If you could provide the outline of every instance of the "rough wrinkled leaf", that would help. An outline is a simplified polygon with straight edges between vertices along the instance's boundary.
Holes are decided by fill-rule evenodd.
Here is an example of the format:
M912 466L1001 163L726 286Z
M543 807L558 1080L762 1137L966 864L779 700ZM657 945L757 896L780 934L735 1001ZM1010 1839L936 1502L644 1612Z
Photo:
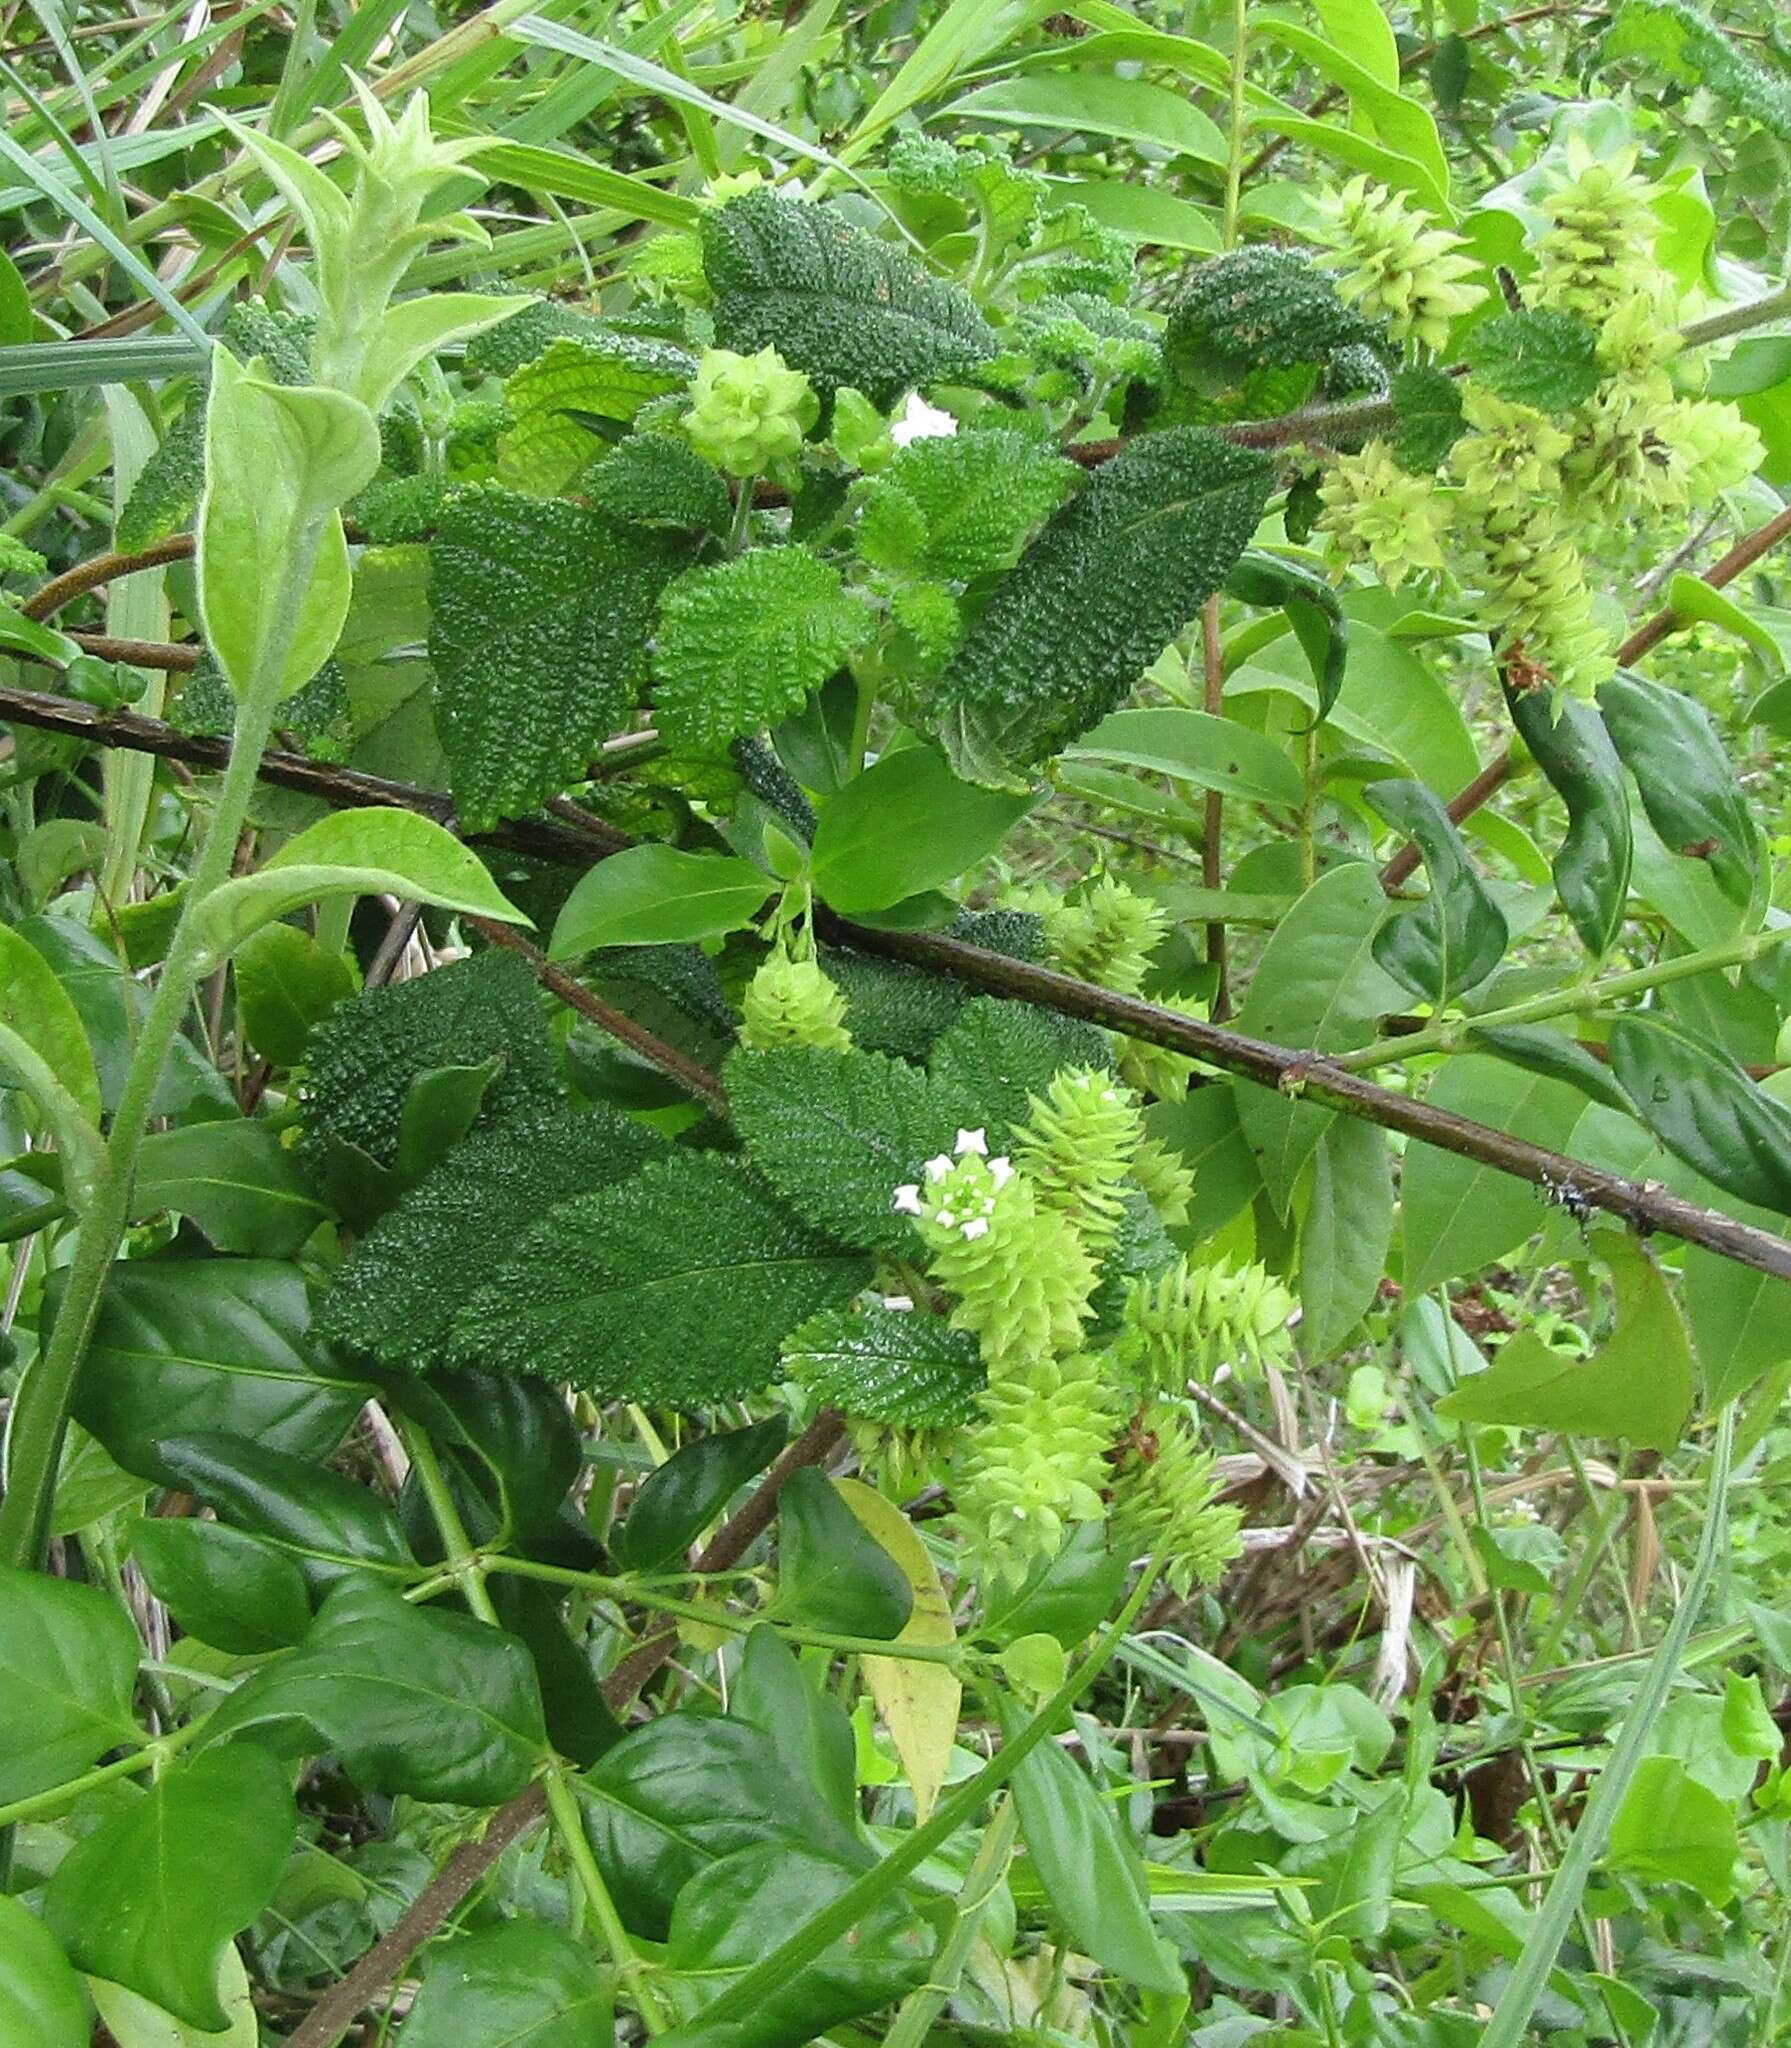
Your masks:
M620 522L701 530L720 535L729 527L732 505L727 484L718 470L681 439L671 434L652 432L630 436L592 470L584 480L584 495Z
M1705 14L1681 0L1625 0L1598 51L1601 64L1632 56L1649 59L1678 82L1701 85L1738 113L1759 124L1781 142L1791 142L1791 89L1783 79L1755 61Z
M850 1297L868 1276L865 1258L809 1228L740 1160L716 1154L679 1153L649 1166L633 1179L559 1205L516 1245L453 1321L453 1351L466 1363L564 1378L601 1395L698 1408L758 1391L775 1376L781 1339L804 1318Z
M1508 693L1508 705L1520 735L1568 809L1568 829L1551 865L1560 900L1588 952L1601 959L1623 924L1634 848L1630 804L1622 765L1596 709L1563 694Z
M39 1917L10 1896L0 1895L0 2035L14 2048L87 2048L92 2034L89 2005L80 1980L61 1947Z
M1220 586L1254 533L1274 478L1273 462L1202 427L1181 427L1141 436L1129 443L1049 525L995 592L950 664L939 692L940 733L962 772L999 781L1041 761L1099 721Z
M952 1151L957 1132L980 1121L975 1097L886 1056L858 1051L830 1052L806 1047L737 1053L728 1060L725 1077L733 1119L757 1168L807 1222L851 1242L900 1254L913 1252L916 1243L909 1221L892 1206L896 1188L916 1180L927 1157Z
M374 1225L336 1275L317 1315L319 1334L388 1363L424 1368L439 1364L446 1354L452 1317L489 1274L498 1252L559 1203L631 1175L663 1148L664 1141L644 1125L613 1110L529 1105L474 1132Z
M228 1698L208 1723L207 1743L241 1734L287 1757L335 1751L349 1776L366 1791L478 1806L497 1805L521 1792L541 1759L546 1740L539 1689L529 1651L514 1636L468 1617L414 1605L365 1578L346 1582L329 1595L301 1647L258 1672Z
M1725 746L1703 706L1679 692L1621 671L1601 685L1597 702L1615 749L1633 775L1648 817L1668 851L1707 862L1711 875L1731 902L1745 906L1753 897L1761 834Z
M1729 1195L1781 1214L1791 1214L1791 1111L1758 1086L1725 1051L1656 1015L1627 1013L1612 1025L1609 1042L1612 1071L1644 1123L1666 1147Z
M311 1608L303 1576L287 1554L266 1540L217 1522L184 1517L144 1519L136 1525L131 1550L148 1586L186 1633L233 1654L255 1656L298 1642L310 1626Z
M853 1416L911 1430L957 1428L975 1419L986 1376L975 1335L954 1329L939 1316L875 1304L860 1309L831 1311L805 1322L786 1339L784 1357L789 1373L820 1403Z
M776 1608L781 1617L818 1630L890 1640L898 1636L911 1618L917 1595L905 1572L845 1500L837 1484L810 1467L793 1472L778 1497L778 1588Z
M1589 326L1565 312L1542 309L1498 314L1474 327L1465 348L1475 376L1505 399L1549 412L1562 412L1590 398L1604 375L1597 360L1597 336Z
M1177 382L1209 390L1217 380L1232 382L1246 369L1323 363L1337 348L1363 346L1379 349L1385 345L1384 328L1343 304L1332 276L1298 252L1264 245L1244 248L1193 267L1171 312L1165 337L1165 365Z
M204 404L196 399L189 402L139 472L115 524L115 544L122 550L135 552L191 525L203 482Z
M142 1647L127 1612L101 1589L0 1564L0 1805L24 1798L75 1777L105 1751L134 1739L136 1732L130 1706Z
M231 1939L257 1917L272 1897L296 1835L297 1811L286 1771L264 1749L246 1743L182 1761L142 1796L102 1821L59 1864L45 1900L45 1918L79 1967L146 1997L189 2025L219 2033L231 2023L218 1995L220 1967Z
M1076 466L1032 438L1005 428L922 439L903 449L868 488L859 531L859 551L876 566L923 577L964 581L1009 568L1033 529L1061 505L1077 475Z
M503 2048L605 2048L613 2037L613 2003L610 1979L589 1947L541 1920L521 1919L466 1935L434 1953L402 2031L405 2048L470 2048L473 2043L503 2044Z
M643 695L648 675L648 642L660 593L688 557L688 542L678 535L625 527L596 509L489 489L464 493L449 506L430 549L431 631L437 729L449 761L455 801L463 826L474 831L535 809L582 775L604 741L623 726Z
M994 997L978 997L966 1004L933 1043L926 1060L936 1080L957 1089L976 1103L991 1145L997 1148L1013 1125L1029 1120L1031 1096L1044 1094L1053 1076L1065 1067L1111 1071L1115 1059L1109 1038L1096 1027L1026 1003Z
M653 655L655 719L669 746L693 752L719 752L736 736L754 733L795 713L873 631L872 615L860 598L846 592L839 570L800 546L754 549L725 563L688 571L665 592Z
M266 1260L197 1258L123 1261L108 1276L75 1404L75 1415L124 1469L172 1487L183 1483L158 1457L159 1440L211 1432L232 1434L300 1459L322 1458L336 1447L369 1395L367 1384L340 1371L311 1334L309 1291L298 1266Z
M887 408L909 388L964 374L996 353L995 337L962 288L922 269L907 249L877 240L831 208L800 203L761 186L706 214L702 224L704 271L715 296L716 343L747 355L773 345L790 365L805 372L824 397L849 384Z
M542 297L472 338L465 351L464 366L469 376L508 376L536 358L559 337L592 338L606 331L596 316L561 300Z
M1386 970L1427 1001L1442 1004L1479 984L1500 962L1510 941L1505 917L1472 869L1458 831L1439 800L1422 784L1412 779L1371 784L1364 794L1385 819L1419 843L1430 883L1429 895L1419 907L1388 919L1375 940L1376 958Z
M611 1542L618 1563L628 1570L647 1572L669 1568L726 1506L738 1489L765 1469L783 1446L788 1428L783 1416L775 1416L742 1429L705 1435L685 1445L640 1483L624 1521Z
M684 388L696 371L696 358L670 343L646 337L599 330L551 340L537 357L513 371L504 390L510 422L499 442L498 475L504 485L547 498L556 497L604 448L590 421L629 422L650 399Z
M1556 1351L1533 1329L1522 1330L1501 1347L1487 1370L1464 1379L1437 1407L1460 1420L1624 1438L1641 1447L1668 1453L1677 1447L1695 1396L1697 1369L1685 1324L1665 1279L1641 1244L1626 1236L1604 1231L1596 1245L1610 1269L1616 1297L1616 1320L1611 1336L1589 1359Z
M1466 428L1459 381L1435 366L1414 366L1397 371L1388 390L1396 413L1390 442L1400 466L1417 475L1435 472Z

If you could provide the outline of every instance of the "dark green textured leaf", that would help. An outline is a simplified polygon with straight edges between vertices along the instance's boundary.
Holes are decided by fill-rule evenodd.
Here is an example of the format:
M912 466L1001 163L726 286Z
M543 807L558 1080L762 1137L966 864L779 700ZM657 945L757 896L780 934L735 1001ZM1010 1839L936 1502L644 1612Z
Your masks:
M613 1110L528 1107L476 1131L376 1224L337 1274L317 1316L319 1334L389 1363L428 1368L445 1357L452 1317L490 1273L497 1259L521 1232L563 1201L630 1176L663 1148L664 1141L642 1124Z
M76 1417L126 1470L171 1487L184 1482L158 1459L159 1440L221 1430L303 1460L334 1450L368 1396L368 1386L337 1371L311 1336L309 1294L298 1266L259 1260L167 1259L119 1262L109 1274L75 1403Z
M686 1445L648 1475L637 1490L627 1515L611 1542L617 1561L627 1570L649 1572L669 1567L722 1511L739 1488L766 1468L784 1444L788 1426L780 1415L743 1429L706 1435Z
M0 1564L0 1805L27 1797L76 1776L103 1753L136 1736L131 1704L141 1645L127 1612L103 1590Z
M529 1652L517 1638L468 1617L414 1606L384 1587L363 1579L342 1584L327 1600L299 1649L255 1674L215 1711L208 1725L208 1743L243 1734L283 1755L300 1756L332 1749L351 1778L365 1790L468 1805L497 1805L521 1792L542 1756L546 1740L539 1690Z
M1109 712L1225 579L1250 539L1272 488L1273 462L1202 427L1181 427L1137 437L1054 519L997 590L961 645L940 687L940 732L962 772L1000 781L1045 759Z
M856 1046L916 1061L923 1059L933 1042L973 999L967 987L949 979L877 956L824 946L819 955L822 965L847 999L846 1025Z
M1380 350L1385 344L1384 328L1345 306L1332 276L1295 251L1255 245L1194 266L1169 317L1164 343L1166 368L1177 382L1209 391L1217 381L1233 382L1243 369L1323 363L1337 348L1362 346Z
M813 876L816 889L832 907L852 916L881 911L950 881L995 850L1011 828L1032 805L1033 796L998 793L958 779L933 747L911 746L883 756L824 804L813 842Z
M804 1225L740 1160L720 1155L679 1153L651 1165L633 1179L561 1205L530 1231L454 1319L453 1349L467 1363L565 1378L596 1393L698 1408L755 1392L775 1376L779 1343L796 1322L855 1293L867 1275L866 1260Z
M1630 804L1622 766L1599 714L1592 706L1559 693L1508 693L1508 705L1517 729L1568 810L1569 826L1552 866L1560 901L1589 953L1602 959L1620 930L1627 902L1633 850Z
M622 726L641 698L648 674L648 639L660 593L688 557L689 543L677 535L627 528L594 508L486 489L464 493L448 507L430 551L432 615L430 650L434 668L437 730L448 758L460 823L474 832L538 808L583 774L602 742Z
M465 347L464 366L470 376L506 376L538 357L551 341L566 336L589 339L605 331L599 319L574 306L552 298L541 298L472 338Z
M41 1919L10 1896L0 1895L0 2035L14 2048L88 2048L92 2033L90 2006L79 1977Z
M510 421L498 443L498 475L503 484L550 499L565 490L603 449L604 442L596 427L599 422L629 423L647 402L683 388L695 373L696 358L664 340L601 331L551 340L540 355L514 372L506 384L505 401Z
M1419 843L1430 882L1430 895L1420 907L1390 919L1377 936L1375 948L1379 963L1421 997L1441 1004L1482 982L1503 957L1510 940L1505 918L1469 864L1459 833L1440 801L1419 781L1404 779L1371 784L1364 794L1386 820Z
M901 1634L914 1608L914 1588L897 1562L874 1540L828 1478L810 1467L793 1471L778 1497L779 1563L775 1611L782 1618L819 1630L890 1640Z
M518 1920L472 1933L435 1952L403 2028L404 2048L471 2048L472 2043L502 2044L502 2048L606 2048L614 2034L610 1980L588 1947L542 1921Z
M146 1518L135 1526L131 1551L150 1588L186 1633L233 1654L256 1656L298 1642L310 1627L311 1609L303 1576L286 1553L266 1540L217 1522L183 1518Z
M1388 390L1396 412L1391 439L1395 459L1407 470L1421 475L1436 471L1466 427L1458 380L1434 366L1414 366L1397 371Z
M891 1058L854 1049L842 1052L790 1048L764 1052L737 1052L728 1060L725 1077L733 1119L757 1168L807 1222L853 1243L901 1254L916 1248L911 1225L892 1205L896 1188L918 1178L925 1158L951 1152L957 1131L980 1121L975 1097Z
M732 1719L680 1712L662 1716L633 1731L581 1780L582 1801L593 1852L616 1896L619 1913L632 1932L662 1941L669 1930L674 1902L689 1881L723 1857L767 1843L788 1849L804 1848L839 1857L861 1870L871 1859L851 1830L808 1782L789 1773L774 1741L759 1728Z
M726 531L733 510L727 484L719 472L684 441L670 434L642 433L627 438L584 479L584 492L598 507L624 523L694 529L720 534Z
M219 2033L230 2023L216 1990L228 1942L259 1915L272 1897L296 1835L297 1813L287 1774L267 1751L247 1743L181 1762L139 1799L105 1819L59 1865L45 1899L45 1918L79 1968L136 1992L197 2029Z
M927 1059L932 1076L978 1104L978 1120L988 1123L991 1144L1005 1141L1007 1130L1028 1118L1030 1096L1044 1094L1054 1074L1067 1067L1111 1070L1114 1056L1108 1038L1099 1028L1023 1002L980 996L967 1004L934 1044Z
M1504 398L1549 412L1562 412L1592 396L1602 376L1597 359L1597 335L1581 321L1560 311L1542 309L1497 315L1474 327L1465 348L1473 374Z
M861 599L846 592L838 569L799 546L754 549L730 561L688 571L666 590L653 655L655 718L669 745L693 752L719 752L736 736L755 733L795 713L872 631L872 615Z
M1009 429L924 438L901 450L869 487L860 527L860 552L877 566L922 577L965 580L1010 568L1033 529L1060 506L1076 478L1076 466L1033 438Z
M1726 748L1704 708L1685 694L1621 671L1601 685L1597 702L1615 749L1634 776L1647 815L1668 851L1706 861L1713 878L1731 902L1744 905L1752 899L1759 853L1759 832Z
M975 1420L986 1375L974 1334L956 1330L935 1315L872 1305L859 1310L835 1310L805 1322L785 1340L785 1360L791 1374L818 1402L853 1416L907 1429L953 1429Z
M192 525L203 481L204 401L197 395L193 397L138 474L116 522L115 545L124 551L137 551Z
M1598 53L1601 64L1629 57L1648 58L1680 82L1702 84L1716 97L1784 142L1791 142L1791 86L1737 47L1708 17L1681 0L1625 0Z
M705 273L714 295L717 344L748 354L773 345L790 365L806 372L824 397L849 384L886 407L914 386L962 375L996 353L996 339L963 289L922 269L906 249L878 241L830 208L803 204L761 186L706 214L701 228Z
M1744 1070L1721 1049L1654 1015L1628 1012L1612 1025L1609 1042L1612 1071L1642 1120L1666 1147L1719 1187L1739 1200L1791 1215L1791 1111L1751 1081Z
M485 1121L556 1098L560 1092L555 1055L533 977L519 959L496 950L372 991L337 1006L309 1037L306 1074L299 1090L302 1159L313 1168L321 1164L329 1138L356 1146L383 1167L395 1168L407 1099L417 1078L443 1067L474 1065L502 1053L505 1069L481 1102Z

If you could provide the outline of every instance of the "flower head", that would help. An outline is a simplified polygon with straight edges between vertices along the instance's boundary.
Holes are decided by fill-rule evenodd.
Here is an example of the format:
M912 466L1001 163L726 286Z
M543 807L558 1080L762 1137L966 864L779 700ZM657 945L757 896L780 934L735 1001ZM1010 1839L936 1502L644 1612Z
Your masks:
M682 426L694 449L731 474L744 477L758 474L775 460L796 455L806 432L819 416L819 402L805 374L789 367L774 347L767 346L751 357L713 348L702 355Z
M1337 287L1341 298L1369 317L1384 318L1395 343L1412 339L1433 353L1445 347L1451 323L1486 297L1482 287L1464 282L1478 267L1461 239L1450 231L1430 224L1403 195L1359 177L1319 204L1329 219L1338 251L1333 259L1342 271Z

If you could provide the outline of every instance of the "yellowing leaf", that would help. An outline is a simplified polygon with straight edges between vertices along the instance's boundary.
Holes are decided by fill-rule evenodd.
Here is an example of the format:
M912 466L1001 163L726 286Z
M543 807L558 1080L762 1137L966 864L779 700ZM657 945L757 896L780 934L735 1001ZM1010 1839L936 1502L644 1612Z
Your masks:
M879 1656L864 1659L867 1682L906 1772L915 1801L917 1821L925 1823L943 1785L957 1729L962 1690L957 1673L944 1663ZM848 1479L834 1482L848 1506L874 1540L889 1553L914 1586L913 1614L895 1642L937 1646L956 1640L948 1597L919 1536L898 1509L868 1484Z

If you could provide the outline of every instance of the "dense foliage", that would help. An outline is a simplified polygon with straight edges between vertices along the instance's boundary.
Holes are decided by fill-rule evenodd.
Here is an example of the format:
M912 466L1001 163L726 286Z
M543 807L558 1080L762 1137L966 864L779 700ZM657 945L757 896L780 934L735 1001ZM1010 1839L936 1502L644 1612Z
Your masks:
M1770 5L1232 4L461 8L9 12L0 269L0 1340L0 2048L862 2043L1712 2048L1791 2041L1791 1666L1780 1410L1791 1383L1791 999L1778 743L1791 729L1791 623L1773 550L1791 535L1791 43Z

